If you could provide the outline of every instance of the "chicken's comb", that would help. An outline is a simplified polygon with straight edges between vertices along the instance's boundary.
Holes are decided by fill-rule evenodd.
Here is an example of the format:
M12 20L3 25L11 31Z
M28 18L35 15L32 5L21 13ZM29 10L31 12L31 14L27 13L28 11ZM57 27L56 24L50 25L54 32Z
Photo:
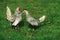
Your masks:
M21 8L19 6L18 8L19 12Z

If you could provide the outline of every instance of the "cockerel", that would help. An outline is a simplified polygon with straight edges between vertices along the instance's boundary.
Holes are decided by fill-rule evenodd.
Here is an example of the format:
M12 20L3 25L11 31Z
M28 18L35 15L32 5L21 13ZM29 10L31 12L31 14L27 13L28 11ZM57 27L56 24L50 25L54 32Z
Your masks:
M34 27L39 25L39 23L43 22L45 20L46 16L44 14L43 16L39 18L39 20L36 19L31 16L27 10L24 10L24 12L26 15L26 19L28 23L32 25L34 31Z
M17 26L18 23L22 21L22 16L21 18L22 13L20 11L20 7L16 7L18 8L16 9L14 14L11 14L10 8L7 6L7 10L6 13L8 22L9 20L12 24L10 25L15 26Z

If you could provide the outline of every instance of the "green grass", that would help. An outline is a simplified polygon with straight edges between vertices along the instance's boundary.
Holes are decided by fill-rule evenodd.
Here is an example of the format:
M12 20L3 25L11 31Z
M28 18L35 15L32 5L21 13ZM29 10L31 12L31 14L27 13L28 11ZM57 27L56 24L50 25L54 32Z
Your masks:
M60 40L60 0L0 0L0 40ZM25 9L29 11L33 17L37 18L37 19L43 15L46 15L46 19L45 22L44 22L40 24L38 29L37 29L33 32L31 28L30 30L28 23L27 24L25 16L23 13L23 21L24 21L22 26L21 26L17 32L16 31L11 29L10 24L11 23L6 20L6 8L7 4L9 6L12 12L12 14L19 5L21 7L21 11L25 10Z

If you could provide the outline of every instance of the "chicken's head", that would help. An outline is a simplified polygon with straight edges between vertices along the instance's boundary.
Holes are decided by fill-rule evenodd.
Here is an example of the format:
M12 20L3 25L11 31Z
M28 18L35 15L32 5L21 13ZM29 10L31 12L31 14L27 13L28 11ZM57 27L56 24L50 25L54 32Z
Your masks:
M20 13L20 9L22 8L18 7L17 8L15 12L16 13Z
M21 8L19 7L17 7L17 9L19 12Z
M28 11L26 10L22 11L25 13L23 14L28 14Z

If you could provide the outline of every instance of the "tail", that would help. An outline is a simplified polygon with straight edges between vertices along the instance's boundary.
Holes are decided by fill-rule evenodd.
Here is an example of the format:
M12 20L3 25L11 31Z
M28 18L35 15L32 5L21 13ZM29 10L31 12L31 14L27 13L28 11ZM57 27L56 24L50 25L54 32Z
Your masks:
M39 21L42 22L45 20L46 16L44 14L40 19L39 17Z
M7 5L6 9L7 9L6 13L7 17L7 20L11 21L11 16L12 18L10 9Z

